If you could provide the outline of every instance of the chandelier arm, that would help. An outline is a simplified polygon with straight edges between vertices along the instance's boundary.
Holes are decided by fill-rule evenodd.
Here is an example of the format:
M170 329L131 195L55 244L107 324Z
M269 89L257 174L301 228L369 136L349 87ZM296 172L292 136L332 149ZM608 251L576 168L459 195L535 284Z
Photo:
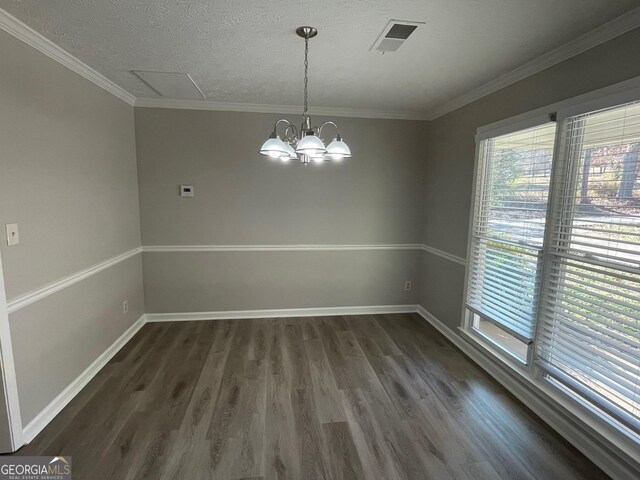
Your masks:
M293 136L291 139L292 142L297 140L299 139L298 135L298 131L296 127L292 124L289 122L288 126L286 127L283 139L285 139L289 138L288 136L289 132L291 132Z
M331 121L325 121L319 128L318 136L321 136L323 128L327 125L332 125L335 127L337 136L338 138L340 135L339 128L337 124L335 122Z
M278 125L282 122L286 122L290 127L291 123L289 120L288 120L284 118L281 118L274 123L273 133L276 134L277 134L277 129ZM285 136L286 134L286 129L285 131Z

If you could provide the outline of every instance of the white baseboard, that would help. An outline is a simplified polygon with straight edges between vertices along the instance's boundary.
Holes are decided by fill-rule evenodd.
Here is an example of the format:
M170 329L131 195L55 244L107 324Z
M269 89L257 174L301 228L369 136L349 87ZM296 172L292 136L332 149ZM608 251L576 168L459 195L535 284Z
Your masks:
M347 315L387 314L400 313L415 313L417 310L417 305L381 305L377 306L358 306L280 309L254 310L221 311L201 312L167 313L154 313L146 314L146 322L181 321L236 319L267 318Z
M77 378L46 407L23 429L23 442L30 443L45 427L81 390L136 333L146 322L235 319L376 314L417 313L527 406L531 410L614 479L638 478L638 472L633 465L633 456L629 457L614 446L601 435L587 427L591 422L586 422L563 402L559 401L535 381L526 377L520 372L491 358L462 336L455 333L420 305L382 305L378 306L360 306L284 309L202 312L147 314L142 316Z
M417 306L413 305L335 307L292 309L229 311L150 314L143 315L126 331L99 357L54 399L31 421L23 429L23 443L30 443L90 381L137 332L147 322L207 320L289 317L344 315L408 313L415 313Z
M633 457L618 448L593 427L586 426L593 423L591 419L585 418L568 403L559 398L548 388L536 381L526 377L521 373L505 364L503 365L480 350L462 336L455 333L419 304L416 312L497 381L501 384L540 418L592 461L613 479L640 478L638 470L633 466Z
M70 384L52 401L30 422L25 426L23 432L23 439L24 443L30 443L54 418L89 382L140 329L145 324L145 315L143 315L132 325L83 372Z

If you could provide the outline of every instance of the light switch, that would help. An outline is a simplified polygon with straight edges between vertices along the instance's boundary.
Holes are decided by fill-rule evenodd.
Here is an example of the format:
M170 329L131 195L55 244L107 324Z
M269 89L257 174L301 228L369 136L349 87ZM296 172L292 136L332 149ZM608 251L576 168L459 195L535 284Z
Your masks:
M6 227L7 241L8 246L14 246L19 244L19 232L17 223L10 224L6 224L5 227Z

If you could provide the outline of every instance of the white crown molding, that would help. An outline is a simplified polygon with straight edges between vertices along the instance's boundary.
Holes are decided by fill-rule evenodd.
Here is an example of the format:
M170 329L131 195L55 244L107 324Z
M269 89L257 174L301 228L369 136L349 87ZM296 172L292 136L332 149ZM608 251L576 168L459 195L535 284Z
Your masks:
M142 249L138 247L96 264L49 284L37 289L14 298L7 302L7 312L11 314L27 306L75 284L85 279L141 253Z
M315 115L338 117L372 118L419 121L433 120L563 61L612 39L640 26L640 8L637 8L524 65L440 106L431 109L425 112L411 111L379 111L375 110L320 107L310 108L310 112ZM0 28L89 80L132 106L144 108L157 108L287 114L300 114L302 106L237 103L157 98L137 98L48 39L0 8Z
M0 28L54 60L102 88L128 104L133 106L135 102L135 96L131 94L101 74L85 64L51 41L2 9L0 9Z
M624 34L640 26L640 8L636 8L567 43L562 46L543 55L469 92L427 112L426 120L434 120L499 90L597 46Z
M23 428L23 440L25 444L31 442L54 418L89 382L142 327L145 322L145 315L143 315L134 323L85 370L75 379Z
M638 478L638 472L634 466L634 453L630 454L617 446L602 434L591 418L578 412L572 403L563 401L556 392L544 386L541 381L532 380L508 365L488 356L468 340L465 332L461 331L462 335L458 335L422 306L418 304L417 313L474 362L487 372L540 418L614 479Z
M220 111L287 114L302 114L303 106L238 103L234 103L192 100L180 100L161 98L138 98L135 102L135 107L144 108L158 108L175 109ZM384 119L406 120L421 121L426 120L430 117L424 112L396 111L380 111L364 109L357 109L322 107L309 107L310 114L321 116Z
M427 245L422 245L422 250L441 257L450 261L461 265L466 267L466 260L463 258L449 253L435 248Z
M351 244L336 244L334 245L164 245L146 246L142 247L142 251L146 253L189 252L283 252L306 251L358 251L381 250L422 250L425 246L421 244L369 244L365 245Z
M160 313L148 313L145 317L147 322L193 321L210 320L273 318L348 315L361 315L407 313L415 313L418 305L376 305L374 306L355 306L331 307L280 309L250 310L222 311L198 312Z

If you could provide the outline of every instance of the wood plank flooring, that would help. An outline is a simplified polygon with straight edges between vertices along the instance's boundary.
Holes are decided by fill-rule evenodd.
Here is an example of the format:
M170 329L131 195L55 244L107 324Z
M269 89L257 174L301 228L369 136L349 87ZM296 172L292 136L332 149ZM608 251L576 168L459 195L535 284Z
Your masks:
M543 423L415 314L160 323L146 325L29 446L21 448L19 455L73 455L74 479L221 479L417 479L470 480L599 479L608 477Z

